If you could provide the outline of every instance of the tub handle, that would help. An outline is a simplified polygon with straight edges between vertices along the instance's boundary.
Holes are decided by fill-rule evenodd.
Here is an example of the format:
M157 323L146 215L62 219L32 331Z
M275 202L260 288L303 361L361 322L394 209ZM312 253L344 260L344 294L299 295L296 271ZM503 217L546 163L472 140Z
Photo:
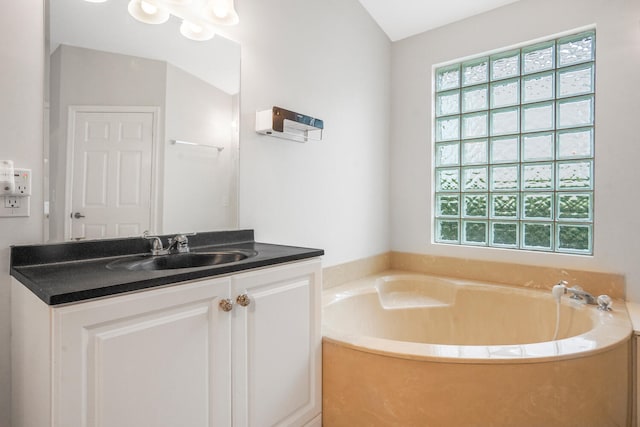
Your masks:
M249 296L245 293L242 294L237 296L236 301L240 306L245 307L249 306L251 302L251 300Z
M230 312L233 308L233 304L232 300L227 298L228 299L221 299L219 303L219 308L225 312Z
M607 295L601 295L597 297L598 308L599 310L604 311L612 311L612 299Z

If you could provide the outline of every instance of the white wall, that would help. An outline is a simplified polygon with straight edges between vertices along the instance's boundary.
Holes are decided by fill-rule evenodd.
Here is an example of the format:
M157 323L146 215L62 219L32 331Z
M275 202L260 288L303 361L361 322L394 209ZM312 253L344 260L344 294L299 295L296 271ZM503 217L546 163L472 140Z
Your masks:
M389 248L389 216L388 212L389 178L389 148L390 42L356 0L242 0L236 2L241 19L238 35L242 45L240 164L240 226L256 229L256 240L325 248L324 266L331 265L387 252ZM325 120L324 140L320 142L299 143L255 134L255 112L275 105Z
M167 64L165 128L163 183L164 193L162 215L162 234L169 234L190 231L204 231L236 228L237 224L236 173L237 143L232 123L235 119L234 100L237 96L229 94L171 64ZM172 144L167 143L174 138L201 144L216 145L225 148L220 151L206 147Z
M0 135L0 159L12 159L18 167L32 168L33 192L31 199L31 216L27 218L0 218L0 427L8 427L10 414L10 313L9 246L15 244L40 243L42 236L43 211L42 206L42 175L43 65L44 52L43 43L43 13L41 0L23 0L19 2L3 2L3 11L0 15L0 34L3 41L0 45Z
M637 186L640 181L640 135L637 124L640 117L640 104L636 95L640 86L640 3L636 0L522 0L514 4L395 43L392 49L392 105L391 162L392 250L475 259L494 260L626 274L628 299L640 302L640 235L637 230L640 205ZM518 44L591 24L597 24L595 209L594 256L589 257L431 244L431 140L432 65Z

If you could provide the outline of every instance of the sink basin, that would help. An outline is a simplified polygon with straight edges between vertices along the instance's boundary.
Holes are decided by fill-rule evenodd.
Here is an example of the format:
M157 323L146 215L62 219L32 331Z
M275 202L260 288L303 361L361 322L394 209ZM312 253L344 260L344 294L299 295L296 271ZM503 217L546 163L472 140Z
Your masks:
M179 269L208 266L221 265L240 261L256 255L256 251L229 250L227 251L217 251L202 253L181 253L157 256L145 255L141 255L124 258L109 263L106 267L111 270L128 270L132 271L147 270L156 270Z

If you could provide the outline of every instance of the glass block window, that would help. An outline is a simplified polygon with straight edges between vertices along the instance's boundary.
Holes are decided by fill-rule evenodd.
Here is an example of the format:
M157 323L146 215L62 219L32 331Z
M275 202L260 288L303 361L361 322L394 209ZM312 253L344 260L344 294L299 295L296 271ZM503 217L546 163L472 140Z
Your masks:
M593 224L595 80L595 31L588 31L435 69L435 160L434 233L436 242L442 243L583 254L593 254Z

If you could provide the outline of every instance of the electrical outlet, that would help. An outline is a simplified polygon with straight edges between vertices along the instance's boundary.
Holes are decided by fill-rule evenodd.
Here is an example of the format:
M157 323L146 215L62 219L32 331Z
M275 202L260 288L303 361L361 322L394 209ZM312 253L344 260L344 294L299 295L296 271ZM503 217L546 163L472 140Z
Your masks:
M30 196L2 196L0 199L0 217L26 217L30 216Z
M15 168L14 171L15 188L14 193L21 196L31 196L31 170L27 169Z
M0 217L26 217L30 216L30 212L31 180L31 169L13 168L13 185L10 190L10 194L6 194L0 197Z
M20 200L21 198L13 196L6 196L4 197L5 201L5 208L19 208L20 206Z

